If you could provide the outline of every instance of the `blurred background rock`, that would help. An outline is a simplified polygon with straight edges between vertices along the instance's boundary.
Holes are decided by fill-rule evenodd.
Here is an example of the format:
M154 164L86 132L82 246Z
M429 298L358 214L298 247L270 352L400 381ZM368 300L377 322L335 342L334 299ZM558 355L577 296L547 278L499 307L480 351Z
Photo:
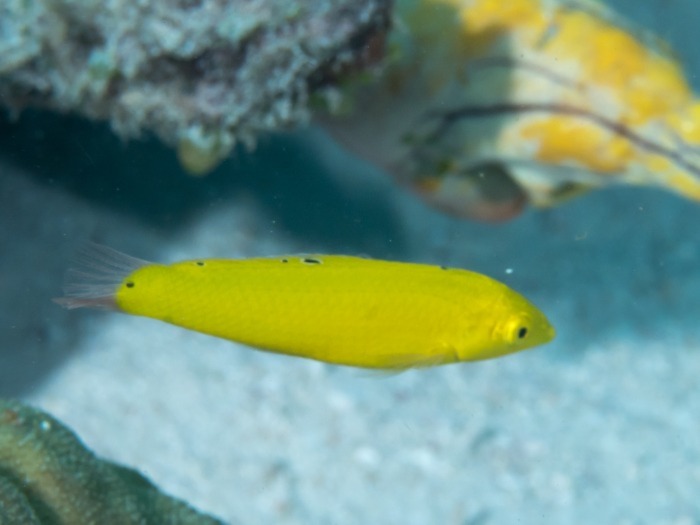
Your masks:
M58 0L25 1L7 0L0 5L0 105L16 114L26 107L43 108L109 122L113 130L123 138L133 138L151 131L167 144L177 147L183 165L193 173L207 172L229 153L237 141L252 143L261 132L291 128L308 122L310 97L333 85L342 71L365 67L378 58L371 51L379 46L388 25L392 0L169 0L153 2Z

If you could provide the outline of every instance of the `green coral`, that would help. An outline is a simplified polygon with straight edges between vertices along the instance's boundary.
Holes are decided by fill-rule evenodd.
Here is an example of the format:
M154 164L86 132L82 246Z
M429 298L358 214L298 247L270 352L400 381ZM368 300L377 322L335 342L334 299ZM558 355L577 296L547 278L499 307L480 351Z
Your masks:
M40 411L12 401L0 400L0 525L101 525L108 524L131 525L223 525L220 521L197 512L184 503L163 494L148 480L135 471L100 459L87 449L73 433L54 418Z

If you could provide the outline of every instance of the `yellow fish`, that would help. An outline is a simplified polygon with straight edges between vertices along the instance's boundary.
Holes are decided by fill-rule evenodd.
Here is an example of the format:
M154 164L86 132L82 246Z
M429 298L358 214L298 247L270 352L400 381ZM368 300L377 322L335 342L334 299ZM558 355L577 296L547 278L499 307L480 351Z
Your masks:
M273 352L318 360L328 363L378 369L400 369L492 358L546 343L554 337L554 330L544 315L526 299L503 284L481 274L459 269L331 255L286 256L242 260L214 259L191 260L167 265L150 263L99 245L92 245L84 252L83 269L69 271L65 297L54 300L67 308L91 307L106 308L157 319L186 328Z
M589 0L398 0L395 26L390 35L386 67L373 82L349 83L343 94L356 111L325 119L324 124L339 141L381 166L433 204L452 214L487 220L507 219L519 213L527 203L540 207L554 205L586 191L616 184L648 185L664 188L700 201L700 100L693 92L679 64L663 42L626 24L600 2Z

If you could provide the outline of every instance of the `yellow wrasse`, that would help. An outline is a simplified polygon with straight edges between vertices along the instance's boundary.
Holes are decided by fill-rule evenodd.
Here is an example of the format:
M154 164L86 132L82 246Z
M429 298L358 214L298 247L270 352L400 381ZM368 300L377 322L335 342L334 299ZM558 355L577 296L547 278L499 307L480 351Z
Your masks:
M348 103L358 109L323 123L342 143L381 166L433 204L452 214L487 220L507 219L519 213L527 202L537 206L551 206L591 189L617 184L658 186L700 202L700 100L691 88L680 65L663 42L623 21L600 1L589 0L398 0L396 21L390 37L387 65L374 83L350 83L344 92Z
M459 269L331 255L287 256L241 260L213 259L192 260L167 265L150 263L99 245L91 245L84 254L84 270L70 270L64 297L55 301L68 308L88 307L107 308L157 319L193 330L274 352L319 360L328 363L380 369L401 369L497 357L548 342L554 337L554 330L544 315L526 299L503 284L481 274Z

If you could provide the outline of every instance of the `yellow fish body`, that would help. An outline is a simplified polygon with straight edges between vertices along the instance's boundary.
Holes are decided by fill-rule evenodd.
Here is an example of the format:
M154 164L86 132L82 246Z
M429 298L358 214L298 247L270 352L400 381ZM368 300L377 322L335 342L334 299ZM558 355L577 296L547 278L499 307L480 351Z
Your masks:
M361 155L373 160L439 207L454 214L490 220L505 219L517 214L527 202L537 206L550 206L589 189L618 184L650 185L668 189L695 200L700 200L700 103L675 59L658 39L631 29L597 0L398 0L395 27L391 34L386 68L373 83L349 85L345 95L356 111L324 122L334 135Z
M548 342L554 337L554 331L544 315L526 299L503 284L483 275L459 269L331 255L290 256L241 260L207 259L180 262L168 265L147 263L104 247L93 246L89 271L75 271L65 297L55 300L66 307L106 307L132 314L154 318L186 328L274 352L319 360L328 363L378 369L399 369L497 357Z

